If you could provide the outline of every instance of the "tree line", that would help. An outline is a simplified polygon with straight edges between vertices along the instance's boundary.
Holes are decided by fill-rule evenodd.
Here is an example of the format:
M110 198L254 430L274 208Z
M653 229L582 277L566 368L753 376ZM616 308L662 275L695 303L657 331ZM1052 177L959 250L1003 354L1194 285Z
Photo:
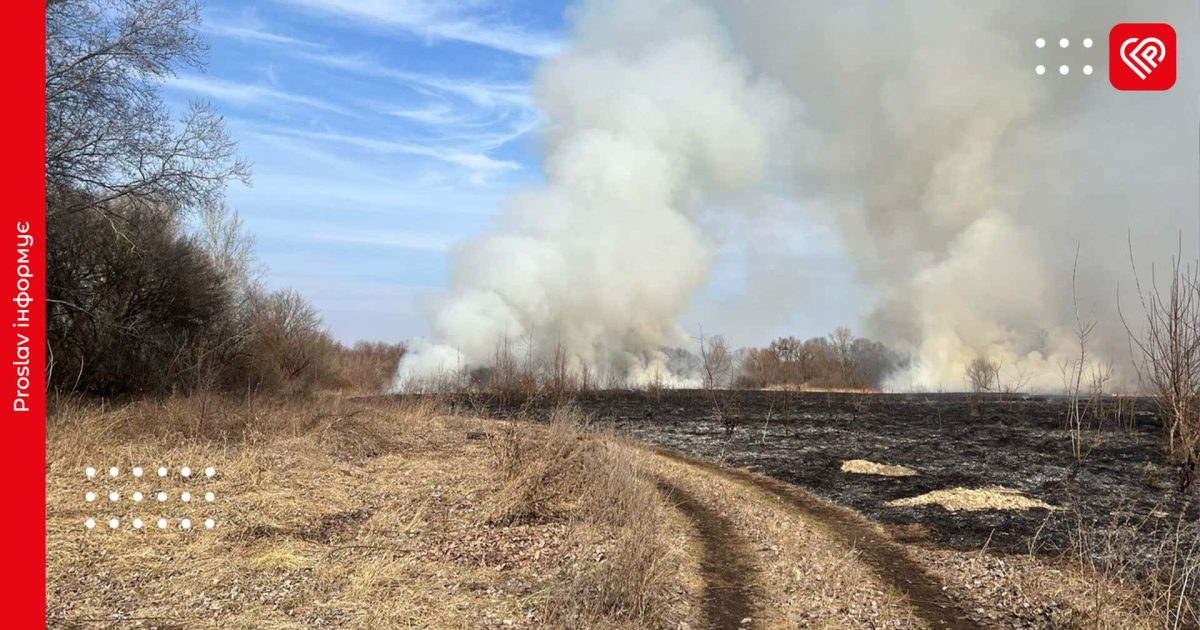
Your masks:
M804 340L789 336L776 339L766 347L743 350L733 380L734 386L747 388L787 387L821 389L880 389L889 374L903 365L905 358L878 341L856 336L846 327L838 327L831 335L814 337Z

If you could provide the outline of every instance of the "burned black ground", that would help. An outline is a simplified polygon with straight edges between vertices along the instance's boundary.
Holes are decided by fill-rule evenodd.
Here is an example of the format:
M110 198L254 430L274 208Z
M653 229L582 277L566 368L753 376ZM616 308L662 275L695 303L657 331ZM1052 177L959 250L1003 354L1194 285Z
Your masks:
M570 402L616 430L644 442L739 467L745 467L801 487L916 537L955 547L1016 552L1064 550L1081 525L1091 531L1107 531L1114 523L1135 524L1144 532L1167 528L1182 517L1189 524L1200 523L1196 491L1184 496L1178 489L1179 470L1166 461L1151 401L1137 401L1132 421L1118 427L1116 421L1084 431L1086 458L1076 465L1065 420L1068 401L1053 397L978 398L954 394L846 394L733 391L712 392L671 390L655 392L610 391L575 396ZM952 487L978 488L992 485L1013 488L1062 509L1054 510L951 512L937 506L889 507L887 501ZM451 403L482 415L542 417L563 401L552 399L501 399L483 394L452 397ZM843 473L839 467L848 458L914 467L920 474L912 477L884 477Z

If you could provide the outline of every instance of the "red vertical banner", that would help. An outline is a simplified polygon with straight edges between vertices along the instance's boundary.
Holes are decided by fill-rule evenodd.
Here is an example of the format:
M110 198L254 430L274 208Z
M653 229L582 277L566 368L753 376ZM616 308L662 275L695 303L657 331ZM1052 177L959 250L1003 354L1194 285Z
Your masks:
M0 281L0 345L3 397L0 407L4 410L5 517L0 519L0 531L6 544L3 626L11 628L45 628L45 422L46 418L45 219L44 1L26 1L7 4L2 39L5 88L3 124L5 185L3 221L0 225L0 269L3 277Z

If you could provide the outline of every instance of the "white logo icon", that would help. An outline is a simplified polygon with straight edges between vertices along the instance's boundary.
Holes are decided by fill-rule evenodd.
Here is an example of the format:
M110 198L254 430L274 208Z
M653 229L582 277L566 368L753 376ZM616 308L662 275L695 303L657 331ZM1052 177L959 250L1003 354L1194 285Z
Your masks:
M1122 60L1140 79L1145 80L1166 57L1166 47L1159 38L1149 37L1144 39L1130 38L1124 41L1120 48L1120 55Z

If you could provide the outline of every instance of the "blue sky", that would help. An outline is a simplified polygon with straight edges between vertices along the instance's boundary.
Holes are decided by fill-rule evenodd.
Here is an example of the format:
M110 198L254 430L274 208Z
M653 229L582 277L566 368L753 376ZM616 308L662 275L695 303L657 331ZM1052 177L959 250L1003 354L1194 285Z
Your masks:
M361 339L399 340L426 334L428 302L445 286L449 247L484 230L510 191L540 182L537 130L541 120L530 95L530 82L539 60L561 49L566 35L566 2L375 0L274 0L263 2L211 0L205 4L203 33L210 46L206 70L184 70L164 88L169 103L182 109L191 98L212 101L225 116L229 130L253 168L253 185L231 187L227 198L253 236L271 288L295 287L314 303L337 338L349 342ZM848 289L821 298L820 306L767 314L745 297L745 268L736 262L754 255L752 244L724 248L712 284L683 323L727 328L735 341L758 344L776 332L817 335L840 323L859 297ZM848 272L836 251L815 253L829 264L816 272L844 278ZM736 331L736 321L753 327L754 332ZM813 241L810 235L796 246L805 251Z
M529 94L529 81L539 59L561 46L564 6L553 2L537 3L535 11L515 5L354 0L281 0L257 3L216 0L205 3L203 33L210 46L205 72L186 70L166 86L165 95L176 108L195 98L215 102L253 169L253 186L232 186L227 199L256 239L258 255L268 268L267 285L300 289L320 309L334 334L341 339L400 339L425 333L424 306L430 295L445 284L448 246L481 230L509 190L538 180L537 147L533 131L540 121Z

